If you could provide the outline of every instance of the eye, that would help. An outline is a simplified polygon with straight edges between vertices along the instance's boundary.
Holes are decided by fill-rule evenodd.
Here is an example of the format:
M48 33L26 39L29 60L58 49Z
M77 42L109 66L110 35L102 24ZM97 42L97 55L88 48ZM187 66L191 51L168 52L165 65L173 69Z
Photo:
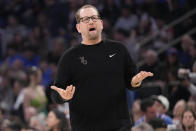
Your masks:
M89 19L89 17L85 17L84 16L83 21L88 21Z
M94 16L90 17L94 20L97 19L96 16Z
M94 16L90 17L94 20L96 20L100 18L97 16Z

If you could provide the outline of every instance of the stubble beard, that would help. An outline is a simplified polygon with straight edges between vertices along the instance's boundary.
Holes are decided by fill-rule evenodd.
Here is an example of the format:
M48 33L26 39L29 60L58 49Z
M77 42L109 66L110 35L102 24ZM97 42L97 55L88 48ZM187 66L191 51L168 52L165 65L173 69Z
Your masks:
M97 31L94 33L93 31L92 33L88 32L87 36L89 40L95 40L99 38L99 32Z

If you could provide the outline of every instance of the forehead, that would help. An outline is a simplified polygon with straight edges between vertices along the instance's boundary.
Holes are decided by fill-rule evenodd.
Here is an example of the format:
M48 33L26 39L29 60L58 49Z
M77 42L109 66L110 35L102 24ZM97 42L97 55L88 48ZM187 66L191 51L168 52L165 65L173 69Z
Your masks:
M80 17L87 17L95 15L98 15L98 12L93 8L90 7L88 8L81 9L80 13Z
M154 103L156 105L161 105L163 104L158 101L156 99Z
M192 117L192 112L188 111L187 110L184 114L184 116L191 115Z
M53 111L51 111L51 113L50 111L48 115L54 117L55 117L55 115Z

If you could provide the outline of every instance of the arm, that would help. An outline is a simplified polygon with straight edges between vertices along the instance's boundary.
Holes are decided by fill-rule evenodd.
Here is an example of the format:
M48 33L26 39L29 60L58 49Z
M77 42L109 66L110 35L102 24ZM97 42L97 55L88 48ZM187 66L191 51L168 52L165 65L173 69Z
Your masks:
M71 61L70 58L71 58L67 51L65 52L60 59L58 63L57 72L54 83L55 84L51 86L51 97L52 101L56 103L61 104L71 99L72 98L75 91L75 87L70 84L72 84L71 80L71 76L70 69L69 65Z
M31 97L30 94L29 94L27 89L24 91L24 102L23 102L23 109L26 110L27 108L30 107L30 103L31 103ZM28 87L27 87L28 88Z
M139 87L141 84L143 79L144 80L146 77L153 76L153 73L144 71L142 71L137 74L136 75L137 69L130 56L127 49L125 48L124 47L125 59L125 68L126 76L129 80L128 80L130 84L130 77L131 79L132 77L131 82L131 86L135 88L135 87Z

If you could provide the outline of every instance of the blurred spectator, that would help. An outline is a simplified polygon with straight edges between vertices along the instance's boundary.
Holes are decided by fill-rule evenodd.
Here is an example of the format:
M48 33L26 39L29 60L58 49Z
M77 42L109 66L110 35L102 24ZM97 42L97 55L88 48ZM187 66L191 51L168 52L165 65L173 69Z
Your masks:
M22 124L16 121L11 121L6 119L4 120L3 121L3 122L0 128L0 130L5 131L20 131L22 128Z
M179 75L183 75L181 76L183 79L183 85L187 88L190 93L190 95L189 99L194 100L196 100L196 85L195 87L196 81L195 83L196 77L196 71L195 73L196 69L195 71L196 67L196 61L193 65L192 70L194 72L192 72L189 70L185 69L180 69L179 71ZM183 71L184 70L184 73Z
M148 97L152 95L158 95L162 94L163 89L165 86L165 84L163 80L165 73L164 75L163 69L164 69L161 62L160 61L158 57L156 52L150 49L145 52L145 63L139 67L139 71L143 70L147 71L152 72L156 75L153 76L153 78L148 78L143 82L142 86L148 90L140 89L136 90L136 97L143 98Z
M5 30L5 34L4 38L6 43L3 44L10 43L11 41L14 37L14 35L15 35L19 32L20 32L22 37L25 37L27 34L27 30L24 25L20 24L18 19L19 18L13 15L9 15L8 18L8 25L7 25Z
M25 45L24 50L23 48L23 52L19 53L15 53L15 51L14 47L9 50L14 51L13 54L10 54L10 58L9 56L7 62L12 66L16 65L15 64L22 68L22 67L27 68L33 66L38 66L39 61L40 57L37 53L36 55L36 47L31 45ZM11 49L14 49L14 50L13 50Z
M46 58L42 58L39 63L39 66L42 72L42 79L41 84L45 87L43 88L47 88L51 82L53 78L52 77L52 68L50 64L48 63L48 59ZM57 64L55 63L54 63L52 64Z
M158 112L162 114L167 114L167 112L169 109L169 103L168 99L164 96L162 95L158 95L160 96L155 96L151 97L155 100L155 104L157 111Z
M191 59L190 52L190 48L192 48L194 43L193 39L188 35L184 35L181 42L181 51L179 52L179 56L180 64L181 64L183 68L190 68L191 66Z
M151 119L158 118L163 120L167 125L169 124L173 124L173 123L172 119L168 116L164 114L162 114L158 112L157 111L156 107L155 102L152 98L145 98L147 99L143 99L141 103L141 110L143 111L144 115L145 116L141 117L138 121L136 121L135 125L138 125L142 123L142 122L146 122L148 123Z
M24 51L26 47L29 46L30 46L35 49L37 53L41 56L47 55L46 54L48 51L48 45L49 47L48 42L49 41L48 36L49 34L47 29L44 29L40 27L37 26L36 25L28 35L28 37L25 43L25 47L23 49Z
M44 115L43 114L39 114L39 115L32 116L30 119L29 126L30 127L35 129L39 131L46 131L47 129L46 122L45 118L46 119Z
M166 56L166 60L164 64L164 69L166 74L167 74L172 71L174 71L174 72L176 75L180 66L178 58L178 52L176 48L171 47L171 48L168 49L166 53L167 53ZM164 79L168 80L167 76L165 76L166 78Z
M182 100L179 100L175 105L173 111L173 118L174 124L178 125L181 124L181 118L183 113L187 106L187 105L186 101Z
M103 7L101 14L104 19L107 18L109 22L110 24L111 22L112 27L116 22L117 18L120 16L120 12L121 12L117 5L116 6L116 2L113 0L104 0Z
M11 45L16 48L17 53L18 52L21 52L24 48L24 43L25 45L24 40L24 35L23 37L21 32L16 32L18 33L13 34L13 37L8 44L7 42L8 45L7 46L8 49L9 45Z
M14 103L12 107L12 114L16 115L17 116L22 120L24 121L24 114L23 109L21 104L23 100L21 97L22 92L27 85L27 78L26 74L25 74L22 72L18 72L18 73L16 77L15 79L14 77L13 83L14 99ZM25 76L22 76L23 75ZM22 78L23 77L25 78Z
M45 8L43 9L44 13L46 13L48 17L48 21L50 22L49 24L49 28L52 36L55 37L59 35L59 29L62 28L67 28L67 26L69 19L68 14L69 16L69 11L67 5L68 4L62 3L58 2L60 1L52 0L44 0Z
M37 116L38 114L37 110L33 107L27 107L24 111L24 115L25 119L24 117L26 125L29 125L31 121L31 119L33 116Z
M37 113L44 112L46 112L46 105L47 101L46 96L45 94L43 85L40 84L42 77L42 73L40 69L35 67L32 67L28 69L28 73L29 81L28 87L24 90L24 100L23 107L25 116L27 115L26 113L29 107L34 108Z
M189 90L189 85L190 81L188 77L186 76L188 75L183 75L181 76L178 72L177 81L169 84L171 85L168 88L168 98L170 102L171 108L169 109L173 109L173 107L176 103L178 101L182 99L186 101L188 101L190 98L191 94Z
M165 29L166 22L164 20L161 16L157 16L156 18L155 16L155 20L157 27L157 32L155 33L159 33L157 37L155 37L155 39L153 43L153 48L156 50L166 47L166 46L173 36L172 29Z
M159 59L157 54L158 53L153 50L150 49L146 51L145 54L145 64L139 67L140 72L142 70L153 72L155 75L154 74L153 78L148 78L145 80L161 80L163 79L163 75L162 68L163 70L162 64Z
M138 42L137 43L137 38L136 29L132 29L130 32L130 34L126 40L125 38L125 46L126 46L128 50L130 55L132 58L134 62L134 63L138 63L141 58L140 50L140 46Z
M66 46L64 38L58 37L60 38L56 38L53 43L52 51L47 54L48 61L51 65L51 63L57 64L58 62L58 61L63 53L68 47L69 46Z
M195 131L195 127L196 115L191 109L187 109L183 112L182 117L182 126L184 130L185 131Z
M3 119L4 121L4 116L2 111L0 107L0 124L1 126Z
M157 131L159 129L165 129L166 131L167 125L164 120L163 120L160 118L155 118L151 119L148 123L153 127L153 129Z
M47 120L47 123L49 130L54 131L70 131L70 124L69 126L67 119L66 121L66 117L65 114L56 109L52 110L49 112L46 122Z
M18 50L17 45L13 44L9 44L11 45L8 45L6 54L5 55L5 59L4 64L6 64L10 66L19 70L20 68L22 69L24 68L24 64L20 58L21 58L21 56L18 52Z
M115 30L121 29L127 32L132 31L130 30L137 26L138 22L139 21L137 16L135 15L131 9L127 7L123 7L122 10L122 12L121 17L118 18L114 28L115 28Z
M192 100L189 100L187 103L187 108L190 109L195 113L196 113L196 102Z
M137 30L137 34L138 38L136 38L140 41L144 40L144 39L153 35L157 33L158 29L157 31L157 26L155 21L153 17L149 16L149 14L145 12L141 14L139 24L137 28L138 28ZM152 49L152 44L146 43L146 44L150 44L148 45L147 46L151 45L150 46ZM143 48L145 48L144 46Z
M153 131L155 130L151 127L152 126L147 123L144 122L140 124L134 127L133 127L131 131Z
M138 99L134 101L132 108L133 121L134 123L138 120L143 116L143 112L141 110L141 106L140 108L141 102L142 101Z
M0 71L0 80L1 78L0 85L0 107L3 111L4 109L5 114L9 114L11 110L12 105L13 107L14 97L14 93L12 88L10 74L9 75L10 68L5 65L3 66L1 66Z

